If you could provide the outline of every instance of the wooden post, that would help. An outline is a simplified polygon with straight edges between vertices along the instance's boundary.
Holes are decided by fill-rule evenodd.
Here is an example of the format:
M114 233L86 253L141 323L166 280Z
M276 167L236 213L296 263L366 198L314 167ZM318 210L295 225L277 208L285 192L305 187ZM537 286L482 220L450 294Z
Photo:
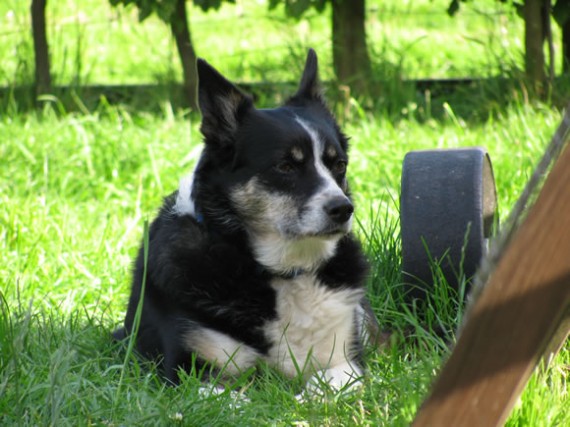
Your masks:
M544 0L525 0L523 3L523 16L525 24L525 70L527 77L535 90L540 94L543 93L544 85L546 81L545 64L545 58L543 49L545 33L544 28L544 20L543 16Z
M368 93L371 65L366 43L365 24L365 0L332 0L332 33L333 65L336 76L340 83L351 88L354 93L362 95Z
M428 398L417 414L413 426L498 426L503 424L537 363L546 352L558 349L567 338L570 326L568 319L570 304L570 150L567 146L556 162L528 216L516 232L476 302L454 350L436 381Z
M175 10L171 18L170 27L175 39L177 48L181 62L183 72L184 86L184 99L188 101L188 105L193 111L198 111L197 96L197 88L198 80L196 66L196 56L193 45L188 21L186 5L186 0L177 0Z
M45 9L46 9L47 0L32 0L31 5L32 29L35 57L35 78L36 94L39 95L51 92L51 79L49 53L46 29Z

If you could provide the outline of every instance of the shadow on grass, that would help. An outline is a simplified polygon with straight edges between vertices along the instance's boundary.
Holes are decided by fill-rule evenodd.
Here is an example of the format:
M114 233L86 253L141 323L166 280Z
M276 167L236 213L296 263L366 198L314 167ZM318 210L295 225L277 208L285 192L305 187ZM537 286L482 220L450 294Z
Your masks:
M538 98L529 92L522 78L496 77L485 78L405 80L397 76L388 80L374 82L371 95L357 98L358 105L375 114L387 115L394 121L412 119L421 122L429 120L441 120L449 118L450 108L454 115L470 122L484 121L513 105L524 105ZM161 83L141 85L113 85L55 86L51 95L43 98L61 103L63 112L91 112L107 105L119 105L127 110L151 113L162 113L166 104L174 110L189 109L182 84L174 83ZM296 90L296 82L262 82L238 84L244 91L252 94L258 107L272 107L282 103ZM36 98L33 86L0 87L0 113L29 112L42 105L42 100ZM332 82L324 82L325 94L341 122L354 116L350 106L351 95L349 90ZM570 74L556 78L547 101L555 107L563 107L570 94Z

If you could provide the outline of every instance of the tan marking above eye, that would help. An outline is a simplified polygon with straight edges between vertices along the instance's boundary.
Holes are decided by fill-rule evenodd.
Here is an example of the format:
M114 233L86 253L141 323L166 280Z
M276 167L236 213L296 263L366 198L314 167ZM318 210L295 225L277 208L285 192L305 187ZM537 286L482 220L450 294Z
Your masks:
M292 148L291 153L292 156L294 160L298 162L302 162L304 159L304 155L303 151L298 147L296 146Z
M334 146L330 145L326 148L325 152L326 156L331 159L333 159L337 157L338 155L338 153Z

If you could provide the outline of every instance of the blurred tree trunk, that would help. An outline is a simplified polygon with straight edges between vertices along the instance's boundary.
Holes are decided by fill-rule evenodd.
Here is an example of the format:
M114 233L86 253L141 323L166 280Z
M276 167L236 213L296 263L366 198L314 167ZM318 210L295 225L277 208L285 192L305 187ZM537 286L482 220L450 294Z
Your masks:
M551 0L543 0L542 13L543 22L544 36L546 40L548 49L548 84L551 88L554 81L555 73L555 50L550 16L552 8L552 4Z
M32 29L35 57L35 82L36 94L40 95L51 91L51 80L50 67L49 52L46 31L46 25L45 12L47 0L32 0L31 5Z
M197 83L196 56L195 51L193 47L190 30L188 23L187 11L186 7L185 0L176 0L176 7L171 19L170 26L175 39L182 66L184 82L185 98L188 102L188 106L194 110L198 110L197 101Z
M370 60L367 49L365 29L365 0L332 0L332 29L333 63L335 73L339 82L348 86L357 94L364 94L368 89L371 70Z
M561 38L562 46L561 50L562 54L562 69L563 73L568 73L570 70L570 0L556 0L552 6L552 1L548 0L552 8L550 10L554 19L561 29L562 36Z
M543 48L546 31L544 24L544 0L525 0L523 7L523 16L525 23L525 72L533 87L538 93L542 93L546 82L545 63L545 58Z
M563 24L561 28L562 34L562 56L563 72L566 73L570 72L570 20L569 20Z

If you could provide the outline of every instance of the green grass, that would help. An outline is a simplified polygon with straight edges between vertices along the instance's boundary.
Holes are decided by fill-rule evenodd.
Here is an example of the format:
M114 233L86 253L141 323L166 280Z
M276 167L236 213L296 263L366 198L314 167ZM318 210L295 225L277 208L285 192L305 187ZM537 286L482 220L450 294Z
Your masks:
M444 342L403 310L399 270L400 256L397 204L402 157L409 149L486 145L493 159L502 217L510 210L561 116L559 112L542 105L518 105L485 122L466 123L459 117L424 122L392 119L386 115L361 112L345 122L346 132L352 136L351 184L358 204L358 231L374 265L369 286L372 303L383 326L398 331L411 330L422 345L399 339L386 353L368 350L368 377L361 395L299 405L294 396L300 384L287 381L263 366L256 377L241 377L234 387L251 401L234 408L230 393L209 397L199 394L200 381L189 375L177 389L163 386L152 366L126 354L111 342L109 334L122 318L128 293L131 261L141 238L144 220L151 219L165 194L175 189L179 178L191 170L201 144L196 118L179 114L143 115L129 114L124 108L108 107L89 114L58 114L50 107L37 114L16 114L0 118L1 145L0 192L0 284L3 296L0 329L0 420L3 425L81 425L85 424L148 425L406 425L411 420L447 350ZM547 370L537 371L516 407L509 425L562 425L569 421L566 405L568 395L566 379L570 355L567 345ZM453 325L458 315L453 295L443 295L434 304Z
M449 340L462 316L455 295L442 285L423 326L404 306L400 273L401 253L398 207L402 159L408 150L480 145L488 148L494 167L501 218L508 215L562 116L553 105L527 102L523 85L494 82L433 100L426 94L417 94L398 84L399 77L488 75L520 68L521 22L510 13L495 15L489 11L504 8L494 0L471 2L464 15L452 20L443 13L447 0L427 1L369 1L369 35L379 74L389 79L389 87L372 109L355 100L334 107L351 139L350 183L357 205L357 230L372 263L368 293L382 326L396 332L393 345L384 352L367 349L368 375L361 393L301 404L294 397L302 384L289 381L262 365L255 375L245 374L230 386L250 400L235 402L231 392L211 397L200 392L199 374L185 376L179 388L165 387L152 364L136 358L110 340L110 333L122 320L128 296L132 261L143 233L144 222L153 218L163 196L176 189L179 179L190 172L201 150L198 117L174 109L168 101L150 96L145 101L154 113L146 113L130 105L112 106L103 100L95 108L78 100L72 114L56 98L44 104L41 111L26 111L17 100L5 102L0 117L0 425L295 425L407 425L412 419L448 351L446 342L433 331L443 323ZM50 35L56 83L168 82L180 77L173 43L164 25L153 18L139 26L134 10L111 10L106 1L49 2ZM298 77L306 45L318 48L325 79L331 76L327 17L312 15L297 24L284 20L279 10L267 17L264 4L243 1L239 7L225 6L220 13L203 14L192 8L192 22L197 49L232 79L251 81L291 81ZM541 366L532 377L508 422L509 426L549 426L570 424L570 413L567 409L570 348L567 344L547 368ZM0 5L0 84L14 85L31 82L32 66L26 2L7 0Z

